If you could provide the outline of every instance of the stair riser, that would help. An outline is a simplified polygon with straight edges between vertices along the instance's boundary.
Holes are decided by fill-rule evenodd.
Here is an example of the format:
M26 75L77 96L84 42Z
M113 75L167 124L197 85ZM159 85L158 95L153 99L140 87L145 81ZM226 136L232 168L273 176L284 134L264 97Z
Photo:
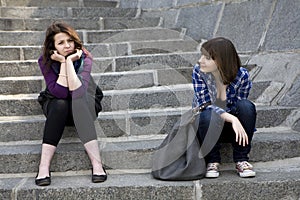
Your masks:
M241 178L231 181L219 183L217 181L213 181L213 183L207 181L207 183L202 185L201 190L201 199L206 200L232 199L246 200L251 199L256 199L273 200L274 198L279 199L289 199L294 200L299 199L300 191L300 180L288 181L284 180L282 177L278 177L277 180L268 180L273 177L272 173L262 174L258 173L259 178L255 178L256 180L252 181L248 179L243 181L240 180ZM234 176L234 173L229 175ZM294 179L291 174L291 179ZM280 176L285 176L284 174ZM222 176L219 178L223 178Z
M129 8L124 9L120 8L98 8L94 7L84 8L85 7L79 8L57 7L50 7L46 8L32 7L33 8L27 7L0 7L0 13L1 13L0 17L9 18L49 18L53 19L58 18L84 18L101 17L105 16L106 17L135 17L137 13L137 9Z
M37 61L33 62L27 62L9 63L0 63L0 77L10 77L27 76L41 76L41 72L38 66Z
M4 19L0 19L0 30L5 31L24 31L28 30L35 31L45 31L48 26L49 26L50 22L57 20L62 20L74 27L76 29L99 30L103 30L108 29L112 30L117 29L142 28L149 27L155 27L159 25L159 18L155 18L143 19L142 18L136 19L102 19L99 17L93 17L95 18L76 19L52 19L54 18L48 19L44 18L44 19Z
M167 79L164 81L176 84L177 82L174 80L181 80L187 77L191 81L191 71L193 67L193 64L190 64L196 62L197 55L191 54L172 54L166 54L168 55L144 56L132 56L128 58L123 57L111 58L95 58L93 64L92 73L116 72L127 71L149 70L158 69L162 71L158 71L160 79ZM35 53L25 50L25 55L27 55L36 61L5 62L0 63L0 77L19 76L42 76L38 65L37 60L41 52L36 49ZM102 49L92 49L92 53L99 56L104 55L108 56L108 51ZM5 54L10 54L14 52L18 54L18 49L11 48L13 49L5 50ZM187 57L191 56L191 60L187 60L183 57ZM185 74L177 73L182 71ZM124 52L126 47L123 46ZM15 58L20 56L14 55ZM120 51L118 54L122 54ZM162 70L168 70L165 72ZM171 69L174 72L170 72ZM191 83L189 80L188 83Z
M192 67L188 67L186 68L182 68L176 69L172 68L160 69L156 70L156 74L154 71L150 72L136 73L122 74L118 74L100 75L94 76L97 83L103 90L125 89L129 89L150 87L156 85L188 84L192 82L191 76L192 72ZM16 79L12 81L10 80L4 80L0 81L0 85L7 85L4 87L0 87L1 93L6 94L15 94L20 93L24 94L29 93L36 93L40 92L43 88L38 86L41 86L41 80L30 80L30 78L27 80L20 80ZM26 66L28 64L35 65L35 62L26 62L17 64L11 63L2 63L0 69L3 69L3 76L7 76L10 71L10 76L18 76L20 72L20 76L27 75L33 75L36 74L36 70L32 71L32 73L29 71L25 72L21 70L24 69L30 70L29 67L24 67L23 64ZM265 82L254 82L249 98L254 101L270 84L270 80ZM4 49L2 51L4 56L9 55L16 58L15 54L19 54L20 51L28 53L36 52L40 51L40 48L32 48L32 52L27 48L22 48L22 50L15 48ZM98 53L103 55L109 53L111 49L106 45L99 45L99 52L94 49L93 53ZM93 71L99 70L97 66L103 66L100 61L96 61L96 66L94 66ZM157 83L153 83L157 72ZM100 50L107 48L106 50L100 52ZM24 84L29 86L27 87L23 88ZM93 45L87 47L92 48L95 46ZM149 59L152 57L148 57ZM18 87L21 85L22 87Z
M178 53L180 54L162 55L143 56L125 57L117 58L115 62L116 62L116 71L128 71L132 70L149 69L174 69L185 68L189 67L192 69L194 64L197 62L200 56L198 53ZM174 77L175 80L178 77Z
M246 200L251 199L256 199L273 200L275 196L278 199L284 199L297 200L300 194L300 183L299 176L293 177L293 175L278 173L275 176L270 173L260 173L258 178L244 180L229 172L217 179L202 179L196 182L188 181L161 181L153 179L150 174L132 175L115 175L113 174L108 176L108 181L100 185L92 184L89 175L65 177L53 176L51 187L42 188L35 186L33 177L26 178L2 179L4 188L0 190L2 199L11 199L12 196L18 197L18 199L62 199L88 199L86 200L97 199L109 200L116 199L121 200L136 199L151 200L155 199L190 200L198 199L205 200L234 199ZM18 186L18 190L13 189Z
M160 134L167 134L173 127L180 117L180 113L165 112L167 113L160 113L128 114L104 115L100 115L96 124L98 136L104 138L108 137L131 136L142 136ZM41 140L43 133L44 121L44 117L40 119L28 121L9 121L0 123L0 141L4 142L28 140ZM278 125L282 123L286 118L290 114L291 110L276 110L276 109L267 111L258 109L256 128L259 128L273 126L273 124ZM78 137L72 128L67 128L64 133L64 137ZM273 113L274 118L268 118L264 117L269 113Z
M146 29L140 30L133 30L103 31L85 31L87 41L83 41L86 43L119 43L133 41L140 41L159 40L163 40L180 39L180 32L176 31L172 31L168 29ZM39 46L43 44L45 37L44 31L21 31L13 32L8 31L4 32L0 32L0 42L1 46ZM84 31L78 31L80 37L81 39Z
M250 152L249 156L250 162L258 162L262 161L263 162L276 160L280 160L288 158L298 157L300 152L300 149L299 144L300 146L299 136L297 140L297 137L294 141L290 141L292 140L292 138L282 141L277 141L273 140L269 141L260 141L259 142L260 138L257 138L253 139L251 152ZM221 154L222 162L228 163L229 162L233 162L232 153L232 149L231 144L223 144L224 149L221 149Z
M133 109L134 110L139 109L143 109L171 107L181 107L190 106L192 102L193 94L192 88L183 88L179 89L173 88L167 86L163 86L158 90L146 90L126 91L122 92L117 90L113 90L108 93L103 92L105 95L102 101L103 111L112 111ZM13 116L17 113L20 115L31 115L40 114L35 107L36 107L37 103L37 98L33 98L31 99L16 99L6 100L2 99L1 102L3 102L0 108L0 116ZM267 117L267 112L265 117L269 118L273 118L275 113L270 113ZM143 83L139 85L141 88L150 84L145 82L146 85ZM21 107L25 107L22 104L23 103L27 104L24 111ZM41 88L41 86L37 86L37 88ZM12 106L8 106L10 102ZM14 110L18 110L18 112L12 111ZM39 95L36 93L36 97Z
M184 52L193 52L196 50L196 46L194 42L187 41L173 40L174 41L156 42L145 41L135 42L122 43L104 44L85 44L84 47L89 51L90 51L94 58L113 57L118 57L130 55L158 54L161 53ZM0 50L1 50L2 54L0 56L0 60L4 61L37 60L39 56L42 52L42 48L40 46L26 47L28 46L12 47L8 47L2 46ZM178 46L184 46L185 48L179 51Z
M139 92L140 93L125 94L105 95L102 101L103 111L112 111L132 109L147 109L161 107L171 107L190 106L191 104L192 90L174 91L165 91L158 91L147 94ZM18 116L37 115L41 114L41 110L36 98L32 99L27 99L1 100L0 116Z
M7 0L3 2L5 2L6 6L18 6L37 7L116 7L118 3L117 1L102 1L84 0L83 1L77 0L70 0L66 1L56 0L49 1L31 0L15 0L13 1Z
M0 81L0 93L3 95L16 94L20 94L36 93L40 91L41 91L42 85L43 80L8 80L6 81Z
M95 184L91 183L90 175L85 175L83 176L78 176L77 179L72 177L52 177L52 185L49 187L44 187L42 188L34 185L34 178L30 177L25 180L20 178L10 179L6 179L0 180L6 188L0 189L2 199L11 199L11 196L16 196L20 199L24 200L39 199L51 200L56 199L66 199L70 200L77 199L93 200L97 199L106 200L126 200L130 199L149 200L158 199L189 200L193 200L194 198L195 189L192 182L163 182L152 179L150 176L140 175L135 176L129 175L109 175L108 179L105 183ZM22 183L24 183L16 192L13 188Z
M97 75L93 76L95 81L99 85L102 90L112 90L116 89L121 90L125 89L146 88L151 87L155 85L154 80L154 72L145 72L143 73L120 74L104 75ZM0 94L27 94L38 93L45 88L43 84L44 81L40 75L39 79L34 79L18 80L14 78L13 80L0 80Z
M160 145L161 140L156 140L154 141L144 142L140 144L128 143L110 143L105 145L104 141L99 143L105 146L101 151L102 160L106 167L114 169L147 169L151 168L152 156L155 148ZM252 150L250 156L250 161L269 161L287 158L292 158L298 156L300 153L300 137L297 135L290 135L290 138L286 138L275 142L271 139L264 141L259 138L253 139ZM15 147L2 147L0 158L3 167L0 169L0 173L18 173L33 172L37 171L40 154L41 145L33 145L23 146L19 145L18 151L14 150ZM67 145L61 144L58 148L58 150L53 159L51 166L51 170L55 171L84 170L90 169L90 162L86 153L85 152L81 143L76 143ZM230 145L225 145L222 151L222 163L232 163L232 150ZM292 139L292 144L290 141Z
M126 29L124 31L122 30L104 32L100 34L100 33L95 31L93 32L88 32L87 35L87 43L116 43L134 41L148 41L167 40L171 40L178 39L182 38L181 35L180 31L176 30L166 29L145 29L127 30L127 32Z
M188 84L192 83L191 72L192 74L192 68L184 68L180 69L164 69L153 71L147 71L135 73L135 72L123 74L118 73L110 74L93 75L94 79L99 86L103 90L118 90L131 89L146 88L156 86L163 86L181 84ZM0 89L0 94L23 94L38 93L44 89L42 77L40 75L38 79L33 79L29 78L24 80L19 80L16 78L12 80L0 80ZM249 98L250 100L254 101L263 93L265 89L269 86L270 82L254 82ZM156 83L155 78L157 73L157 81ZM14 71L13 67L11 70Z

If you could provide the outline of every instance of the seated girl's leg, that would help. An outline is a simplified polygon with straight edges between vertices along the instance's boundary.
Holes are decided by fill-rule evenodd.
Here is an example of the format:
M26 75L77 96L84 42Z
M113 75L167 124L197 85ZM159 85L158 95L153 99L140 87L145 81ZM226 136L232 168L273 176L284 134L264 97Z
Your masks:
M244 128L248 136L248 145L244 146L240 145L236 142L235 141L232 143L233 149L233 156L234 162L243 161L248 161L249 159L248 154L250 153L251 147L251 143L253 135L255 130L256 116L256 110L255 106L251 101L247 100L241 100L237 102L236 109L232 114L236 116L239 120Z
M83 98L77 98L72 100L72 110L73 120L78 134L80 139L82 142L84 144L93 140L97 140L97 136L95 128L94 120L92 114L89 109L87 101Z
M68 100L58 99L50 100L45 108L44 112L47 118L45 123L43 140L42 149L39 167L39 171L36 180L43 179L50 176L50 164L53 156L56 150L56 147L60 140L62 136L65 125L68 115L70 102ZM37 181L36 184L40 184Z
M201 150L205 157L206 163L220 163L221 161L220 151L221 145L218 141L222 129L218 130L218 128L211 128L218 125L216 124L220 124L219 120L216 116L212 115L213 110L209 109L206 109L200 113L199 127L198 128L197 136L201 145ZM220 133L216 133L215 131L220 131ZM203 141L207 142L204 145ZM206 135L208 134L212 134L210 136ZM209 139L207 138L205 137L209 137Z
M53 99L48 103L47 107L46 120L45 124L44 131L43 143L49 144L55 146L58 144L62 136L65 126L70 110L70 102L69 100L59 99Z
M93 168L93 174L101 175L105 175L107 173L105 173L103 168L101 159L100 154L94 122L92 114L89 109L87 101L83 98L76 98L78 99L73 99L72 106L72 110L74 123L78 134L80 139L84 145L84 146L92 164Z

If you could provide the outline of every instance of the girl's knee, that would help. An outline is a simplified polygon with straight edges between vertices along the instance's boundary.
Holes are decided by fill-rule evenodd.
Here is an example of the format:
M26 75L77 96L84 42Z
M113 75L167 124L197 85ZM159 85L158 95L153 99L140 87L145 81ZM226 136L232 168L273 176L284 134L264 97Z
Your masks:
M254 113L256 113L256 108L254 104L249 100L245 99L244 99L237 101L236 107L239 112Z
M52 115L59 116L64 116L68 114L69 110L69 104L68 100L60 99L54 99L48 104L47 109L47 114L46 116Z

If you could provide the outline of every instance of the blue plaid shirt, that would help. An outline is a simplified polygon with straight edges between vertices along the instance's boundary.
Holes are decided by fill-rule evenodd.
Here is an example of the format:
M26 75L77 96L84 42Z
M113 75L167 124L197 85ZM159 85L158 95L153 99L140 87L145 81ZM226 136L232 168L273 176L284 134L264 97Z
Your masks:
M230 112L235 106L237 101L243 99L247 99L251 88L252 87L252 83L250 79L248 71L244 67L240 67L236 77L233 82L228 85L226 89L226 106L225 110L215 105L217 95L217 91L215 83L214 76L210 73L205 73L200 70L200 65L196 64L193 70L192 77L194 92L193 105L192 103L193 108L198 107L206 103L210 102L212 104L206 107L214 110L218 113L221 114L225 112Z

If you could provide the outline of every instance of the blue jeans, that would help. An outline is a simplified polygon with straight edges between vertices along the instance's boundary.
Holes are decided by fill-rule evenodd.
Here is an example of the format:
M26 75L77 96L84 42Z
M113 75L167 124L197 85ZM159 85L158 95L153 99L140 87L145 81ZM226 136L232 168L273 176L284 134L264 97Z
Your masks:
M251 149L251 143L253 135L255 130L256 116L256 110L255 106L251 101L247 100L239 100L236 105L236 107L230 113L238 118L245 130L248 136L248 145L244 146L238 144L235 140L235 133L232 127L232 124L228 122L225 122L220 137L215 139L216 143L212 149L205 157L206 162L209 163L217 162L220 163L221 159L220 153L221 143L231 143L233 148L233 158L234 162L243 161L248 161L249 159L248 155ZM211 116L212 109L206 109L200 113L200 118L198 130L197 135L201 144L205 137L210 123L212 121Z

